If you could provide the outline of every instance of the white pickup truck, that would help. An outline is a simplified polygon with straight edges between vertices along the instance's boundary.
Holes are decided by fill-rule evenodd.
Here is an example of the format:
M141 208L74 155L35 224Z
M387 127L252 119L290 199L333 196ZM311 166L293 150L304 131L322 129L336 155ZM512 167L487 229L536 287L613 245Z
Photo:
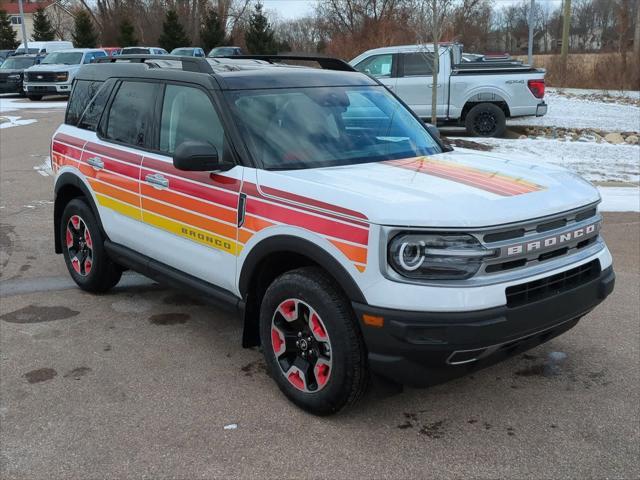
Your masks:
M444 44L440 46L439 61L437 104L438 123L465 126L468 132L475 136L501 136L504 132L507 118L521 116L543 116L547 111L547 106L543 99L545 90L544 70L535 68L517 61L493 62L462 62L462 44ZM356 69L373 76L395 93L421 118L428 120L431 116L433 75L433 45L409 45L374 49L364 52L349 63Z

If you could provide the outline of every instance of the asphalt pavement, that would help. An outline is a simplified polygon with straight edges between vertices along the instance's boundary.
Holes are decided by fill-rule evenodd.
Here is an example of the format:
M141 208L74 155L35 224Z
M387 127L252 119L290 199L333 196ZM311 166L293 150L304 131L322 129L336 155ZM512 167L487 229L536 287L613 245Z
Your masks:
M5 479L112 478L535 478L640 478L640 380L640 221L637 213L605 214L604 235L614 256L618 284L611 297L566 334L513 359L461 379L425 390L406 389L401 393L377 384L358 406L330 418L318 418L302 412L286 400L266 373L260 351L240 347L241 327L238 320L198 300L130 273L113 292L97 296L82 292L70 282L62 258L53 253L53 178L43 170L51 135L64 116L60 109L17 112L35 123L0 130L0 476Z

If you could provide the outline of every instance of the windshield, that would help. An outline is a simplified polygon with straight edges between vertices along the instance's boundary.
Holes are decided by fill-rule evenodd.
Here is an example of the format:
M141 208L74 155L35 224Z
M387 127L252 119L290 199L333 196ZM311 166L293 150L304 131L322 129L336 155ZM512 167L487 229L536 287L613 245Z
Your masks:
M83 54L82 52L55 52L47 55L41 63L42 64L63 64L67 65L80 64L82 60Z
M189 48L178 48L171 51L172 56L173 55L193 55L193 49Z
M35 58L21 58L9 57L0 65L0 69L24 69L29 67L35 64Z
M441 152L439 145L429 134L424 126L382 86L369 87L326 87L233 91L227 93L236 121L244 131L248 147L253 157L267 169L291 169L310 168L371 162L428 155Z
M213 49L212 49L209 55L210 56L230 56L239 54L238 49L234 47L217 47Z
M147 54L151 53L149 48L137 47L127 47L129 48L124 48L121 52L122 55L135 54Z
M27 51L23 48L18 48L14 53L14 55L23 55L27 53ZM39 48L29 48L28 51L29 54L38 54L40 50Z

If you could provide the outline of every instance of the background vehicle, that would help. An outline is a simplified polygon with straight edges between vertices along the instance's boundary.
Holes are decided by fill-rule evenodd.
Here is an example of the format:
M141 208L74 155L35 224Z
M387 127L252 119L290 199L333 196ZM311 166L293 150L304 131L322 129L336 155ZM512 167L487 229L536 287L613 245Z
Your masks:
M52 52L74 48L72 42L68 41L28 41L28 54L34 54L45 55ZM27 53L22 42L15 51L15 55L22 55Z
M0 50L0 63L10 56L14 54L14 50Z
M120 47L99 47L106 52L108 56L116 56L121 54L122 48Z
M173 49L170 53L172 55L184 56L201 57L205 57L205 53L203 49L198 47L181 47Z
M166 50L158 47L147 47L137 46L135 47L126 47L121 50L120 55L144 54L155 55L164 55L169 53Z
M222 47L216 47L211 50L207 56L210 57L218 57L235 56L244 55L242 48L233 46L226 46Z
M261 345L270 375L290 401L315 414L330 414L356 401L366 389L370 369L398 383L426 386L524 351L570 329L612 291L615 277L610 253L599 233L598 190L566 170L505 157L452 151L431 136L426 126L379 82L336 59L293 56L251 56L240 59L201 59L181 57L163 69L163 57L138 56L135 63L111 60L84 67L77 76L64 121L52 137L52 168L56 175L54 214L56 252L62 254L72 279L86 291L103 292L117 284L125 267L207 297L211 302L238 311L244 320L243 346ZM323 70L275 64L288 59L317 61Z
M546 114L547 106L543 99L545 89L544 70L534 68L516 61L478 61L462 62L462 46L457 44L448 44L440 46L437 90L437 117L440 124L465 125L468 132L475 136L500 136L505 132L506 118L532 115L541 116ZM433 46L423 45L410 45L376 49L365 52L349 62L355 68L376 78L393 91L422 119L431 119Z
M29 68L25 71L24 86L25 93L30 100L40 101L44 95L69 95L74 78L81 66L92 62L98 58L108 56L103 49L72 49L58 51L48 54L39 64Z
M43 57L35 55L22 55L20 56L12 56L6 59L0 66L0 93L16 93L24 96L23 83L24 71L28 68L39 63Z

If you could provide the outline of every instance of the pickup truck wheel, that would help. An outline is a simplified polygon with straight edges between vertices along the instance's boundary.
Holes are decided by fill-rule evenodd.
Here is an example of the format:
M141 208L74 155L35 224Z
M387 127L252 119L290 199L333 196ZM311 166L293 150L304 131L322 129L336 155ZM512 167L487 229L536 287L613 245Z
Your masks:
M27 95L28 99L32 101L39 101L44 97L41 95Z
M465 126L468 133L478 137L499 137L504 134L506 127L506 119L504 111L495 104L487 103L483 103L473 107L468 113L465 119Z
M300 408L317 415L328 415L356 402L366 390L369 378L365 346L350 304L344 294L320 268L306 267L285 273L276 279L268 288L263 299L260 312L260 329L263 351L269 372L283 393Z
M87 291L97 293L105 292L117 284L121 277L122 271L115 263L110 260L104 248L104 239L91 208L82 199L74 199L67 204L61 218L60 232L64 258L71 277L80 288Z

